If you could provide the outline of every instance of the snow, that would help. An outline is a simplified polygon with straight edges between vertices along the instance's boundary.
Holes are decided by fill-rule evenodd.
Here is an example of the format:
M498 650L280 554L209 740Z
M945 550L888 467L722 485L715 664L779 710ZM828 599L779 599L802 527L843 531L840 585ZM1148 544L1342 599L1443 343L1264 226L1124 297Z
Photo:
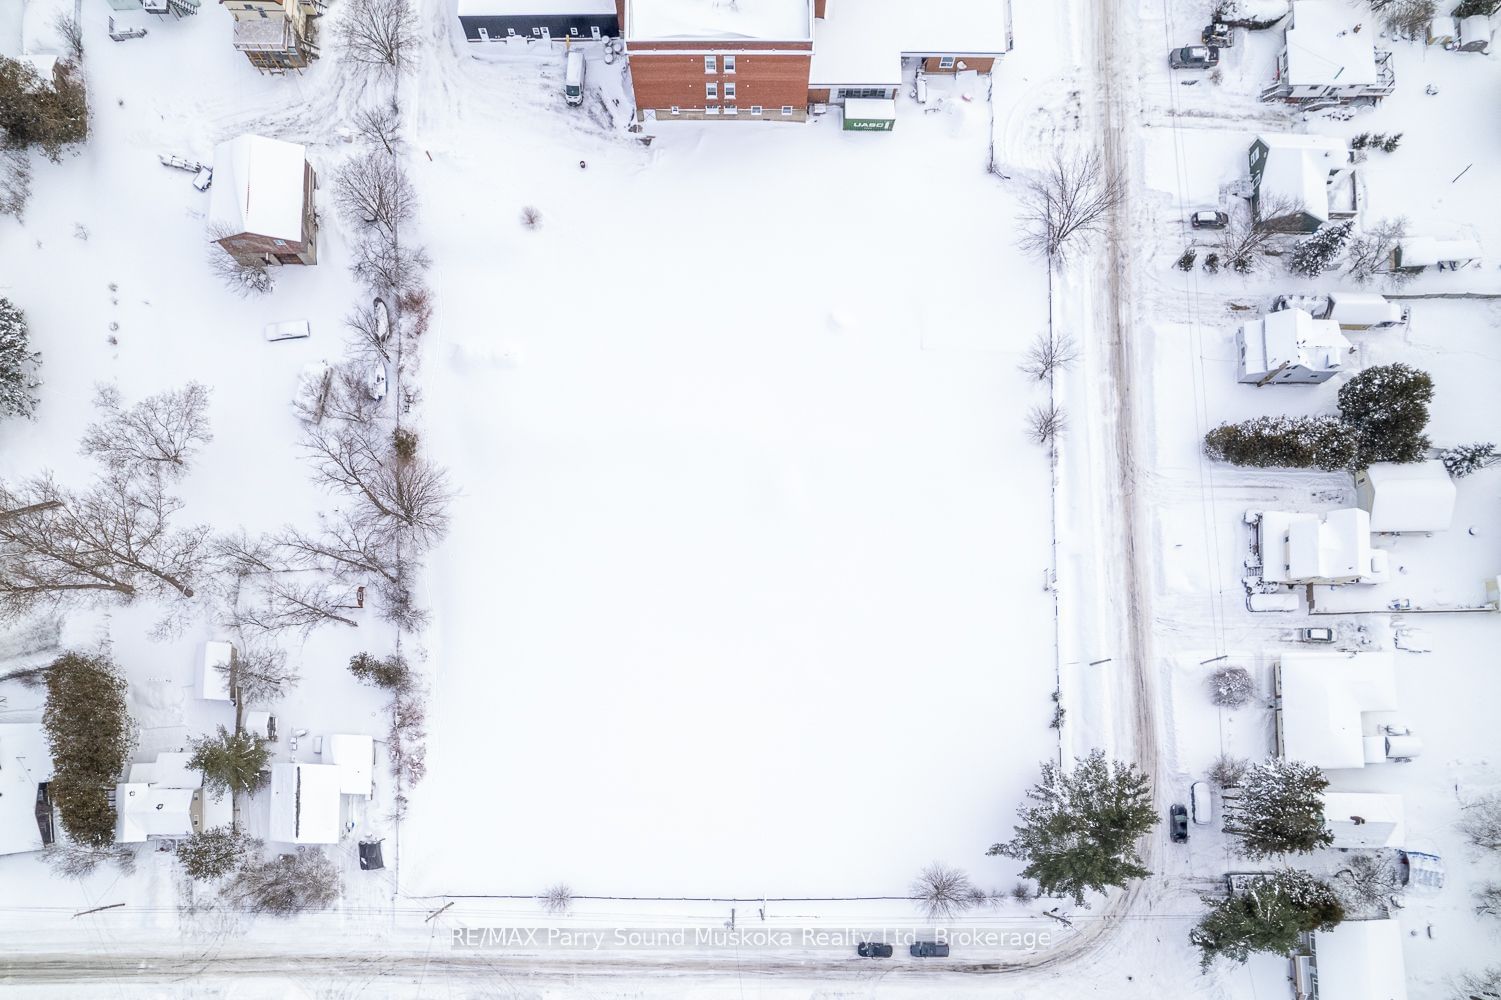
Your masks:
M1397 919L1347 921L1331 930L1314 932L1314 953L1317 970L1319 1000L1406 1000L1407 992L1403 959L1402 930Z
M40 723L0 722L0 856L41 850L43 846L35 810L39 785L52 777L53 763L45 731Z
M929 0L917 6L897 0L829 0L824 17L814 22L814 50L810 73L810 87L899 85L902 56L954 55L999 56L1010 49L1010 23L1009 0Z
M1325 821L1334 838L1331 847L1337 850L1356 849L1401 848L1405 846L1406 833L1403 800L1400 795L1359 792L1326 791L1322 796Z
M627 24L626 33L629 41L697 40L726 42L745 41L807 41L811 39L812 15L810 0L638 0L631 0L626 7Z
M1396 690L1394 665L1391 652L1342 653L1322 651L1286 651L1281 654L1278 675L1281 709L1280 725L1282 754L1287 760L1304 762L1326 769L1360 768L1371 762L1366 740L1378 734L1386 719L1375 714L1394 712L1399 706Z
M1297 87L1314 86L1335 86L1344 87L1375 84L1378 78L1373 45L1377 27L1368 7L1353 5L1345 0L1296 0L1292 5L1292 25L1286 32L1288 82Z
M229 677L228 667L233 663L234 648L231 643L220 640L205 642L197 661L196 697L206 700L232 702Z
M136 762L129 767L129 779L131 783L149 784L160 788L181 789L199 789L203 783L203 771L189 767L192 754L185 752L162 752L152 761Z
M325 755L328 764L338 767L340 774L340 793L368 798L372 793L372 769L374 761L374 748L372 736L336 734L328 737Z
M168 788L139 783L122 783L117 785L115 797L117 814L116 841L120 843L142 843L152 837L175 838L190 836L193 831L191 812L195 791L187 788Z
M303 145L254 135L243 135L216 146L214 153L214 182L210 192L209 218L212 225L222 228L227 235L251 234L298 243L303 239L303 212L305 201L305 174L306 152Z
M1425 532L1447 530L1453 518L1458 491L1441 460L1434 459L1415 463L1374 463L1356 474L1357 497L1361 507L1370 512L1370 528L1377 532Z
M340 798L344 772L340 767L326 764L292 763L275 763L271 766L269 828L269 839L276 842L298 844L336 844L340 837Z

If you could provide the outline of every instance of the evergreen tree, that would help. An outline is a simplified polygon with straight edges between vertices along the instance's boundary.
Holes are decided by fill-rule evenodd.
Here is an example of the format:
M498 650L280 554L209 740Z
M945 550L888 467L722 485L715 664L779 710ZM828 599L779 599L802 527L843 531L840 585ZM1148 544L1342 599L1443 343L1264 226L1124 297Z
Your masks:
M1257 859L1288 853L1308 853L1332 843L1333 837L1325 824L1322 794L1329 784L1320 769L1308 764L1275 757L1248 768L1240 784L1240 794L1227 809L1224 831L1240 838L1241 849L1246 855Z
M1455 478L1463 478L1487 466L1496 457L1496 447L1493 443L1476 443L1456 446L1442 451L1441 458L1447 471Z
M176 847L176 855L189 877L197 881L212 881L242 867L262 846L260 841L228 828L221 827L196 834Z
M1429 441L1424 433L1429 417L1428 405L1434 394L1433 381L1427 373L1401 362L1367 368L1341 386L1338 396L1341 418L1355 430L1358 436L1359 462L1361 468L1375 462L1412 462L1422 460L1429 447Z
M1210 431L1205 437L1205 453L1210 457L1240 466L1310 468L1334 471L1355 468L1358 453L1358 437L1354 429L1332 416L1295 417L1279 416L1261 416L1237 423L1224 424Z
M24 313L7 299L0 297L0 416L32 416L38 402L34 391L40 384L34 374L42 356L29 348L29 331Z
M48 789L60 812L62 826L74 843L84 847L103 848L114 842L116 815L108 794L119 779L132 747L125 697L126 684L108 657L68 653L56 660L47 671L47 702L43 718L53 760L53 773Z
M349 664L349 671L362 683L393 692L405 692L412 686L411 670L401 655L395 654L379 659L368 653L362 652L352 657Z
M1327 226L1299 242L1294 248L1289 259L1289 271L1308 277L1318 277L1332 264L1342 251L1351 234L1353 222L1347 221L1333 226Z
M1149 875L1134 847L1137 840L1157 823L1148 780L1134 765L1106 760L1103 751L1094 750L1069 773L1051 763L1043 763L1041 781L1026 793L1032 804L1018 808L1021 821L1011 842L994 844L986 853L1028 861L1021 875L1036 881L1044 895L1071 896L1082 907L1086 890L1100 891Z
M2 145L17 147L38 147L54 162L60 161L63 147L86 139L88 131L87 95L83 75L75 61L65 60L56 62L51 79L42 79L29 63L0 56L0 130L4 133Z
M1288 869L1255 880L1244 890L1222 900L1204 898L1211 909L1190 934L1190 940L1201 952L1201 968L1206 972L1216 957L1224 957L1243 964L1253 952L1292 955L1303 932L1331 929L1343 920L1344 912L1334 889L1310 873Z
M225 727L219 726L217 737L195 740L189 767L203 771L204 787L211 790L241 792L256 789L264 780L262 770L270 759L270 751L265 742L249 732L230 733Z

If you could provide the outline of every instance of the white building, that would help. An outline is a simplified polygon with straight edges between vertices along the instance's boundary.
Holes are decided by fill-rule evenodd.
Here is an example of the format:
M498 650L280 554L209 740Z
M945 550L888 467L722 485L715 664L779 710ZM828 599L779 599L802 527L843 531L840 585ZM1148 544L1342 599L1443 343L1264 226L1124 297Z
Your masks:
M328 737L326 757L329 764L338 768L340 772L340 793L369 799L373 791L374 742L372 736L335 734Z
M299 763L275 763L271 769L269 839L276 842L296 844L336 844L340 838L342 769L334 765Z
M1341 584L1382 582L1388 578L1387 553L1370 545L1370 515L1363 509L1349 508L1323 514L1273 511L1252 512L1246 517L1255 527L1262 564L1261 579L1266 582L1289 584Z
M1328 308L1323 317L1337 322L1342 330L1382 330L1405 326L1408 320L1408 313L1403 307L1375 293L1337 292L1328 296Z
M1322 794L1325 826L1335 836L1331 846L1337 849L1358 849L1403 848L1405 838L1405 812L1402 796L1393 794L1330 791Z
M1280 756L1326 769L1358 768L1400 757L1413 757L1422 749L1419 741L1396 723L1397 700L1394 664L1391 651L1348 653L1332 651L1291 651L1282 653L1276 673L1278 707L1276 714L1277 745Z
M1276 84L1266 96L1287 100L1343 102L1361 98L1378 99L1392 93L1396 82L1388 51L1378 51L1374 44L1381 26L1366 5L1352 5L1341 0L1294 0L1283 49L1278 58Z
M1405 969L1403 954L1403 935L1397 919L1389 918L1380 920L1346 920L1331 930L1314 932L1313 941L1313 964L1317 971L1317 1000L1406 1000Z
M1441 461L1436 459L1414 463L1375 463L1354 475L1358 505L1370 514L1370 529L1375 532L1392 533L1412 532L1421 533L1446 530L1452 522L1458 489Z
M1304 309L1289 308L1244 323L1236 333L1238 382L1253 384L1320 384L1346 369L1345 364L1354 349L1334 320L1315 319Z
M163 752L154 761L132 764L127 781L116 786L116 841L123 843L139 843L150 839L181 838L230 824L232 820L232 798L227 792L216 793L204 788L202 772L188 766L190 755L184 752Z
M205 643L197 663L195 692L197 697L204 700L232 702L229 678L229 669L234 661L235 651L233 645L226 641L210 641Z
M1400 271L1420 272L1429 267L1435 267L1439 270L1456 270L1479 261L1482 253L1479 243L1471 239L1439 239L1431 237L1410 237L1400 241L1394 253L1393 267Z
M0 856L41 850L54 840L52 808L43 787L52 778L53 766L49 745L43 726L38 723L0 723Z
M1326 223L1355 218L1359 209L1358 185L1351 152L1344 139L1308 134L1262 134L1253 141L1248 156L1253 193L1252 207L1255 218L1263 222L1276 221L1278 228L1297 232L1313 232Z

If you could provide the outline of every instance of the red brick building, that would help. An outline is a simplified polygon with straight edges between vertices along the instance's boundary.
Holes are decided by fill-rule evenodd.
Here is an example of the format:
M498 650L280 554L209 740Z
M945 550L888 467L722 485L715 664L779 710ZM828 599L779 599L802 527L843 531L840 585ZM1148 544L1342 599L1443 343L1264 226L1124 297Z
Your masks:
M894 99L909 73L990 72L995 59L1012 47L1008 0L616 0L640 120L804 120L811 109L853 98Z

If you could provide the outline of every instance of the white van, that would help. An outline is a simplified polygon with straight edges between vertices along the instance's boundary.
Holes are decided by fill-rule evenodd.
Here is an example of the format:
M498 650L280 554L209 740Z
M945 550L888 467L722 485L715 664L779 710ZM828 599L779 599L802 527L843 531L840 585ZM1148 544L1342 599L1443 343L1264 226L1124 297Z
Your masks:
M1206 781L1195 781L1191 787L1191 812L1193 820L1197 825L1210 825L1212 821L1212 800L1210 788Z
M580 106L583 101L583 90L585 78L585 62L583 52L578 50L569 50L567 57L565 75L565 101L570 106Z

